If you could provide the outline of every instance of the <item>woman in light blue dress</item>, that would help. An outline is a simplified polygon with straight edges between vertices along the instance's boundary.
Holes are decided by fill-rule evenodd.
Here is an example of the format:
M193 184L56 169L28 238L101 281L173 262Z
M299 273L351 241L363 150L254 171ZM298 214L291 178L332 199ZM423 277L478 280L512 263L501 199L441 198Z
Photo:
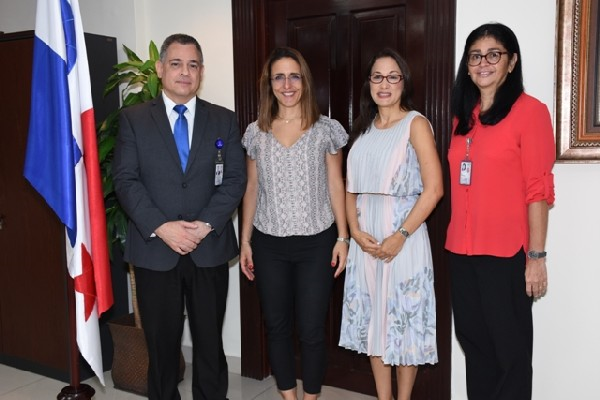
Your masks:
M431 125L425 117L413 109L411 98L412 87L408 65L394 50L384 49L371 60L361 95L361 113L353 128L354 142L348 156L346 207L351 240L347 263L340 342L340 346L369 355L379 399L392 399L392 366L396 367L399 400L409 400L419 365L437 363L435 298L433 283L433 268L429 238L425 221L443 195L442 174Z

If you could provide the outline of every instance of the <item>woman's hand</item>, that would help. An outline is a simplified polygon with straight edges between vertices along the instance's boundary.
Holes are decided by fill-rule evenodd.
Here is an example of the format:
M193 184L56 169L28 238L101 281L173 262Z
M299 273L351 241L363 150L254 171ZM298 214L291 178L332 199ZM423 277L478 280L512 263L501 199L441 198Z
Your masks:
M344 270L346 266L349 245L345 242L337 241L334 247L332 252L331 267L334 268L337 266L337 268L334 274L334 278L337 278Z
M548 281L546 263L545 258L537 259L532 259L528 258L526 262L525 276L526 282L526 291L528 296L538 298L542 297L547 292L547 283Z
M390 236L384 239L379 249L375 254L375 257L382 260L387 263L391 262L395 257L401 250L405 242L406 238L402 235L396 232Z
M529 249L545 249L545 245L548 223L549 206L546 200L542 200L528 204L529 242ZM525 276L526 282L526 292L529 297L540 298L546 293L548 280L546 264L546 257L534 259L527 257L526 262Z
M367 233L363 231L358 231L351 236L356 242L362 250L362 251L375 257L376 257L376 252L380 250L381 245L374 237Z
M240 249L240 266L241 270L246 277L251 281L253 281L255 277L254 272L254 268L252 256L252 251L251 246L249 242L242 242Z

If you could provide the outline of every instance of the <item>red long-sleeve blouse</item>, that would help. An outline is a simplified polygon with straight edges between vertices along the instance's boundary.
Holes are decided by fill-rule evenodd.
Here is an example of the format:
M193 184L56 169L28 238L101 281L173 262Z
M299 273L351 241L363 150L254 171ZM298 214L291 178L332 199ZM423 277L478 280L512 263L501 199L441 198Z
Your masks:
M490 255L502 257L512 257L522 246L527 252L529 237L527 206L532 203L545 200L550 206L554 201L554 180L552 169L555 159L555 146L553 128L549 112L546 106L538 100L524 93L519 97L506 117L494 126L482 125L479 120L479 105L474 111L475 127L466 135L452 135L448 156L451 184L451 220L447 230L446 249L454 253L469 255ZM466 159L467 141L471 139L469 159L472 163L471 185L461 185L459 181L461 164ZM456 118L453 122L453 132L457 122Z

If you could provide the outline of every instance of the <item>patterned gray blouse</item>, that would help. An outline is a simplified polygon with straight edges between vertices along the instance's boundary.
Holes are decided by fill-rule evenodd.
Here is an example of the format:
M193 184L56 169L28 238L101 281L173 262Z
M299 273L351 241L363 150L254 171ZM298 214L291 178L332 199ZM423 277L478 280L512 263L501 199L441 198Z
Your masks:
M271 132L260 131L256 121L249 125L242 139L242 145L246 148L248 156L256 162L258 180L257 205L254 220L254 227L263 233L278 237L315 235L330 227L334 220L328 188L326 153L334 154L348 142L348 135L339 122L321 115L319 120L311 127L288 149L278 141Z

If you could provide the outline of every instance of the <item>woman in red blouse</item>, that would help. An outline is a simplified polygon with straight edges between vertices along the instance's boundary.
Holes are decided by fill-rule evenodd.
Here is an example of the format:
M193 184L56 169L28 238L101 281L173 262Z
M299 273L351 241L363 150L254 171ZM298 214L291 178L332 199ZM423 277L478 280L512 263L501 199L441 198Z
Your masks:
M446 248L450 253L452 301L456 334L466 357L467 392L470 399L531 399L533 330L532 317L532 301L547 292L546 252L545 246L549 208L554 202L553 166L555 158L554 135L549 111L544 104L524 92L519 43L511 29L501 24L492 23L479 26L467 38L452 94L453 133L448 154L451 182L451 219L447 233Z

